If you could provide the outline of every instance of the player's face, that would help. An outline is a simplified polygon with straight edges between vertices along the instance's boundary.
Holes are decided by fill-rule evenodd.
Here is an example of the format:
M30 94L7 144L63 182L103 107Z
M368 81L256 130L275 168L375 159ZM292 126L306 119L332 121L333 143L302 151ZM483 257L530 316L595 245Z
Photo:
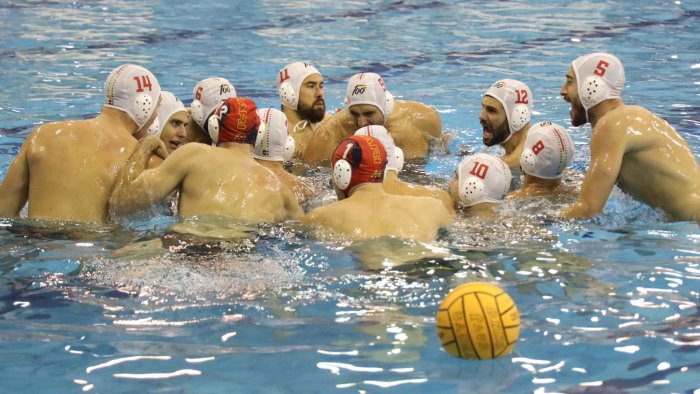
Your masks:
M384 125L384 117L381 112L376 106L369 104L357 104L351 106L348 110L350 114L353 118L357 127L360 128L372 125Z
M586 111L580 101L578 91L576 76L571 67L570 66L566 74L566 79L560 91L560 95L564 98L565 101L571 104L570 112L569 112L571 120L572 126L580 126L587 123Z
M319 74L312 74L305 79L300 88L298 105L297 110L301 118L309 121L315 123L323 120L326 110L324 95L324 88L323 77Z
M484 145L491 146L502 143L510 134L509 128L505 111L501 103L496 99L487 95L482 100L482 109L479 116L479 120L483 130L483 135L482 137Z
M170 153L175 150L186 142L188 136L187 133L188 119L187 112L183 110L172 115L163 127L163 129L160 138L164 143L169 154Z

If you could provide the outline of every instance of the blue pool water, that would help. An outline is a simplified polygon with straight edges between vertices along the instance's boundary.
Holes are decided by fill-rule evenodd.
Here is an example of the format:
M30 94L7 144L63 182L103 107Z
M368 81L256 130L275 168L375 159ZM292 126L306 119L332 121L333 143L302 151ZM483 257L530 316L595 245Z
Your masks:
M391 239L350 245L317 242L294 224L262 227L239 251L200 257L164 251L156 244L173 219L163 215L139 218L121 226L80 229L72 237L36 229L20 220L0 220L0 392L77 392L308 393L341 392L430 393L582 393L700 393L700 231L697 223L673 222L615 190L603 214L591 220L560 222L553 214L562 206L538 201L505 204L502 219L473 222L462 218L431 246ZM700 156L700 5L694 1L408 1L325 1L192 2L110 1L58 1L6 2L0 6L0 177L4 175L24 138L40 122L90 117L101 108L103 80L114 66L128 62L142 64L154 72L164 88L188 99L197 80L219 74L233 82L239 95L251 97L261 106L278 106L273 77L289 60L310 60L325 74L327 107L340 107L348 77L362 69L382 73L395 96L427 103L441 112L444 130L453 136L448 152L433 152L426 162L409 163L413 178L440 186L454 173L460 150L483 151L478 115L482 94L494 80L509 77L526 81L534 92L536 117L569 126L568 105L558 95L569 61L589 51L611 51L625 62L627 79L624 97L628 103L643 105L670 121ZM475 280L497 282L516 300L522 319L520 338L512 355L490 361L459 360L442 351L435 330L435 312L444 295L458 284ZM578 147L574 168L586 171L588 128L570 129ZM383 260L410 263L381 270ZM328 183L323 170L317 181Z

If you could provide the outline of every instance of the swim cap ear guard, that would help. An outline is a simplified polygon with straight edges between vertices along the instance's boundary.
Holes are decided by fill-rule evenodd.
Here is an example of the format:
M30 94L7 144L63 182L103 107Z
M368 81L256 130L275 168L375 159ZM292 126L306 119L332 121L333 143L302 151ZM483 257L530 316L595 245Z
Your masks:
M348 154L353 148L355 144L350 142L346 147L341 159L336 162L333 168L333 181L336 186L340 189L344 191L347 189L351 182L352 178L352 167L350 163L346 160Z
M212 115L210 115L206 123L206 128L205 128L207 132L211 138L214 145L216 145L218 141L219 136L220 126L218 118L214 112ZM223 112L227 111L228 108L224 106L221 111Z
M294 138L288 135L287 140L285 146L284 154L283 155L284 161L290 161L292 158L294 154L296 145L295 142Z
M386 117L388 118L389 115L392 111L394 107L395 101L393 94L392 94L387 90L385 94L386 94ZM385 118L385 124L387 120Z
M579 96L582 103L586 108L592 107L609 96L608 86L599 76L592 75L584 79L579 92Z
M204 121L203 104L198 100L194 100L191 104L191 114L192 118L198 125L204 129L206 129Z
M297 98L296 93L292 85L288 82L284 82L279 86L278 91L282 105L295 109L296 109L297 105Z
M153 135L160 138L161 132L162 132L160 122L158 117L157 116L147 130L147 134Z
M531 114L529 109L527 105L523 104L517 104L510 115L509 120L509 126L512 133L517 131L521 129L530 122L531 118Z
M137 96L134 101L132 109L134 117L134 119L139 126L142 126L149 120L155 109L155 104L152 98L148 94L142 93Z
M463 183L459 190L459 195L460 201L463 205L467 206L471 206L481 201L485 198L485 186L484 181L478 178L479 177L472 176Z
M537 163L536 155L531 149L525 148L522 153L520 157L520 164L521 168L524 173L529 174L534 172L536 168L536 161Z
M405 160L404 158L404 154L402 149L396 146L395 145L394 150L395 164L397 173L401 171L403 168Z

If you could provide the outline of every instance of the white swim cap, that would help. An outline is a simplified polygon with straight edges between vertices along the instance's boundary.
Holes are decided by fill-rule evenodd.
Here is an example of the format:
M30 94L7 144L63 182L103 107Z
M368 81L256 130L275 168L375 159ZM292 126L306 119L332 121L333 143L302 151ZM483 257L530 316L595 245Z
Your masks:
M162 127L167 124L170 118L177 112L186 111L186 109L182 101L169 91L161 91L161 104L158 109L158 114L156 120L148 130L148 133L160 137L162 131Z
M313 74L321 74L314 66L309 63L301 62L293 62L284 67L279 73L276 79L278 92L283 105L297 111L299 99L299 91L304 80L309 76Z
M511 172L508 166L498 157L483 153L479 153L464 158L457 168L459 201L459 205L463 207L469 207L483 202L498 203L502 203L506 194L510 188Z
M281 111L274 108L265 108L256 110L261 121L253 151L253 157L257 159L271 161L286 161L291 160L295 149L295 140L289 135L288 128L288 122L285 114Z
M393 108L394 102L393 96L388 91L385 83L381 76L375 73L360 73L352 76L347 84L345 103L347 107L359 104L369 104L378 108L384 117L384 123L385 125L389 114Z
M565 168L572 162L575 151L574 144L571 137L564 127L550 122L541 122L532 127L528 132L523 151L520 158L520 164L524 173L530 175L540 178L547 179L553 179L560 178L563 174Z
M147 134L153 135L159 138L161 137L162 131L161 125L159 120L157 116L147 130Z
M147 123L156 108L161 91L160 86L155 76L149 71L143 67L131 64L126 64L118 67L113 70L108 77L105 83L105 95L106 99L105 106L126 112L137 125L139 129Z
M234 87L227 79L219 77L211 77L199 81L193 90L193 100L191 104L191 112L192 118L202 129L207 130L204 124L220 104L224 100L237 97L236 92Z
M588 110L599 103L605 100L610 99L620 98L624 87L625 77L624 69L622 64L618 58L610 54L604 53L595 53L583 56L574 60L571 65L577 80L577 86L580 100L588 117Z
M387 155L387 161L386 170L390 170L400 172L404 163L404 158L402 149L395 146L393 139L385 127L378 125L369 125L371 126L366 126L359 129L353 134L356 136L370 136L380 141L380 142L385 148Z
M496 82L487 90L485 94L494 98L502 104L507 118L509 129L509 135L502 143L508 141L513 134L521 129L530 122L533 103L532 93L529 87L524 83L516 80L508 79L504 79Z

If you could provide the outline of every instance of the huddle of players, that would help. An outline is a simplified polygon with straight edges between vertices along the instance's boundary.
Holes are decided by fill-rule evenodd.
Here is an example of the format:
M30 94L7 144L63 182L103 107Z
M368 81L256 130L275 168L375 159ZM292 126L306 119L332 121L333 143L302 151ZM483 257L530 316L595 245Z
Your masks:
M51 220L103 221L112 215L123 214L146 207L178 191L178 213L182 217L215 215L248 222L275 222L290 218L356 239L390 235L428 241L435 239L439 229L450 225L455 210L474 210L500 203L509 191L512 174L524 174L523 186L514 195L562 194L561 177L574 156L574 144L564 127L546 122L531 125L532 93L525 83L507 79L495 82L484 94L480 116L485 146L500 144L506 153L501 157L481 153L465 157L446 191L403 182L398 177L404 158L427 156L431 141L444 141L438 112L420 103L394 99L380 75L372 73L355 74L348 83L345 110L327 115L323 95L323 78L315 67L298 61L283 68L276 79L283 109L257 109L251 100L237 97L233 86L223 78L207 78L196 85L190 110L170 93L160 91L156 78L142 67L127 64L112 71L106 85L107 104L92 126L107 133L114 130L117 123L132 136L141 137L140 143L123 139L109 143L121 144L109 169L102 172L92 213L79 213L76 204L61 208L60 194L71 190L55 183L71 183L64 179L48 181L51 176L44 163L51 154L34 151L26 141L0 187L0 215L16 216L28 200L30 217ZM621 62L612 55L597 53L580 57L572 63L560 93L571 106L572 125L592 124L591 163L576 202L562 213L569 217L589 217L601 212L615 183L635 198L665 211L671 219L700 221L700 170L691 149L670 125L643 108L625 105L620 98L625 76ZM339 200L304 213L299 204L317 193L304 179L286 172L282 164L293 156L311 165L331 161L332 182ZM65 142L47 141L57 126L41 126L26 139L28 143L74 149ZM57 209L41 199L46 191L52 191ZM113 113L111 109L124 112L128 117ZM189 141L206 142L202 144L184 144ZM92 205L83 200L82 209Z

